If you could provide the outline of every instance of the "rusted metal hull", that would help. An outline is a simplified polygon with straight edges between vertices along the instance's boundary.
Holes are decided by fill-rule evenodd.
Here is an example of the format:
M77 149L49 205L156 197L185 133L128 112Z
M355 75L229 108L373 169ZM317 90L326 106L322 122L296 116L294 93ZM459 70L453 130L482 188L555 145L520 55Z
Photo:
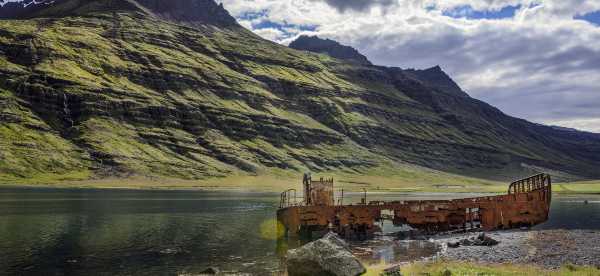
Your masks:
M510 183L508 194L503 195L449 200L389 201L372 201L367 204L349 205L306 205L301 203L290 206L281 206L277 213L277 217L287 235L294 236L332 230L347 238L364 238L379 230L376 223L385 219L391 220L396 225L407 225L430 233L457 229L480 228L486 230L503 229L534 225L547 220L551 201L551 186L550 175L541 174Z

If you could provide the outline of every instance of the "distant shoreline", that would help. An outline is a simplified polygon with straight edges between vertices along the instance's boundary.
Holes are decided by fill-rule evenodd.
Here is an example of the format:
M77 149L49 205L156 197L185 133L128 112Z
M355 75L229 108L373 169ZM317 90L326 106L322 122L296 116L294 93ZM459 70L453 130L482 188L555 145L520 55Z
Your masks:
M278 194L286 188L275 190L271 187L249 186L227 186L223 187L200 185L171 186L163 185L159 186L148 185L126 185L122 186L114 185L95 185L84 182L71 182L43 184L6 184L0 183L0 189L34 189L57 190L90 190L137 191L171 191L175 192L179 191L183 192L187 191L200 192L220 192L243 193L261 193ZM367 194L435 194L501 194L506 193L501 191L491 191L488 189L477 190L472 187L466 190L462 190L450 186L446 188L440 187L433 189L388 188L371 190L367 190ZM600 181L597 185L598 191L580 191L569 189L565 189L553 190L553 194L560 195L600 195ZM361 189L349 189L344 192L349 194L362 193ZM568 185L582 185L580 184L566 184ZM556 186L565 184L557 183Z

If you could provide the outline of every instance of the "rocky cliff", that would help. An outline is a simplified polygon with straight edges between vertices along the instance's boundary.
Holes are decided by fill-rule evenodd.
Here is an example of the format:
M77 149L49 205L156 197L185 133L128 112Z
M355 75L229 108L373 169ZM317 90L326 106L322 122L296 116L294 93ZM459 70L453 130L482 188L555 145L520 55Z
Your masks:
M333 40L327 39L322 39L316 36L310 36L302 35L290 43L289 47L294 49L326 54L332 57L364 65L372 65L372 63L363 55L355 49L349 46L343 45Z
M235 23L224 9L211 1L180 0L167 7L157 1L101 0L89 1L63 0L27 15L28 20L0 20L0 176L27 177L50 175L124 176L133 174L191 178L203 178L237 173L256 174L287 170L338 171L357 173L370 168L395 168L410 164L446 171L491 178L510 178L540 169L582 177L599 177L600 135L556 129L509 117L490 105L469 97L438 67L422 71L376 66L293 49L264 40ZM215 10L208 13L195 7L199 2Z

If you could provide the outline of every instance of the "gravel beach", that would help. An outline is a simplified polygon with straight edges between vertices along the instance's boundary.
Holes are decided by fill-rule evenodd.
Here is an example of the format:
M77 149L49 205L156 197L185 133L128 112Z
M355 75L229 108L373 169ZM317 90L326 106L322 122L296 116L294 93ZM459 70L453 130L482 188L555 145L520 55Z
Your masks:
M509 263L532 264L547 268L557 268L566 264L585 265L600 267L600 231L596 230L510 230L485 233L485 234L501 243L493 246L460 246L456 248L449 248L447 244L476 236L481 233L451 234L431 237L434 241L440 243L442 248L437 257L453 260L487 263Z

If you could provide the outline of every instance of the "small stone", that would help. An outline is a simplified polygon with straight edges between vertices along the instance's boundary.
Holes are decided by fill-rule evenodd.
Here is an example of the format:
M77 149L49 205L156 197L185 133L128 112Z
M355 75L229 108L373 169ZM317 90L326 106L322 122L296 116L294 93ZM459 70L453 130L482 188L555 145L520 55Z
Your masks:
M218 268L214 267L210 267L200 272L200 275L216 275L220 272Z
M393 267L392 267L384 269L384 272L379 276L403 276L403 275L400 270L400 266L395 266Z
M469 246L473 245L473 242L471 240L467 239L464 239L460 241L460 244L464 246Z
M447 245L449 248L456 248L460 246L460 242L456 241L458 242L448 242Z

